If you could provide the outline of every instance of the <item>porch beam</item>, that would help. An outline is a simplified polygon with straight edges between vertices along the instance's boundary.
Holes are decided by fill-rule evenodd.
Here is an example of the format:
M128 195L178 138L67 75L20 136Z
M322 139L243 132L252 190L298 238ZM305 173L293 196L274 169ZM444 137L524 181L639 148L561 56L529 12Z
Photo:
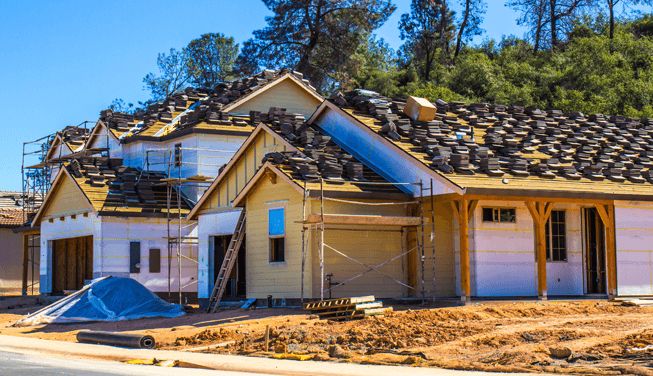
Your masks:
M607 274L606 280L609 299L614 299L617 295L616 263L616 242L615 229L614 206L613 204L604 205L602 204L596 204L595 207L604 225L606 250Z

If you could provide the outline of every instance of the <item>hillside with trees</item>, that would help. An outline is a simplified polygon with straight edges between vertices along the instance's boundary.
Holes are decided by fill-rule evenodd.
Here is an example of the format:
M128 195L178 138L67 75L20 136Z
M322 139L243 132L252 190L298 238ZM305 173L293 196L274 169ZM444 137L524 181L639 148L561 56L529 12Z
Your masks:
M436 100L513 104L591 113L603 113L653 117L653 0L508 0L506 4L518 13L516 22L527 30L526 34L496 40L485 38L482 24L488 4L486 0L412 0L410 12L401 15L397 28L403 43L396 51L374 34L396 9L391 0L262 0L273 15L266 18L266 25L240 46L230 37L219 33L202 35L180 50L173 49L158 56L158 72L148 74L143 81L151 96L146 103L162 99L173 92L188 86L211 87L222 81L234 79L262 69L289 67L302 72L325 94L338 90L366 88L391 97L413 94ZM119 109L134 109L117 100L113 105Z

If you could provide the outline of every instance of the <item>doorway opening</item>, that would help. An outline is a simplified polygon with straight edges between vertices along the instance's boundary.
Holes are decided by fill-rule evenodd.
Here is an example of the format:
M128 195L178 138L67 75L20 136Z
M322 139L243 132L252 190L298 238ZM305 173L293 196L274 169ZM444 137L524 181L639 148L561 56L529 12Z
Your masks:
M72 291L81 289L84 285L85 281L93 278L93 236L80 237L52 240L52 253L53 257L52 270L52 294L61 294L67 291Z
M245 268L246 264L245 240L244 238L237 253L236 263L228 280L223 299L233 299L244 298L246 294L246 272ZM221 236L213 236L211 241L213 242L213 265L212 263L213 272L211 276L209 291L212 291L215 283L215 279L222 265L227 250L232 237L232 235L225 235Z
M584 242L586 294L607 294L606 281L606 260L605 237L604 225L596 209L594 208L584 208L582 212L583 218L583 234Z

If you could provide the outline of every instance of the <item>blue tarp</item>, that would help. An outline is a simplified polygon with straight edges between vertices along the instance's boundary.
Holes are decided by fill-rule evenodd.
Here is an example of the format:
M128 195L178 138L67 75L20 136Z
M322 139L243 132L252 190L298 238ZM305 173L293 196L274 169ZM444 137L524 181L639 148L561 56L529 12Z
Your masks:
M64 323L98 321L121 321L155 317L164 317L169 318L181 316L185 314L180 305L168 303L161 299L137 281L130 278L108 277L103 277L94 280L82 289L75 293L31 315L16 323L17 326L26 326L50 323Z

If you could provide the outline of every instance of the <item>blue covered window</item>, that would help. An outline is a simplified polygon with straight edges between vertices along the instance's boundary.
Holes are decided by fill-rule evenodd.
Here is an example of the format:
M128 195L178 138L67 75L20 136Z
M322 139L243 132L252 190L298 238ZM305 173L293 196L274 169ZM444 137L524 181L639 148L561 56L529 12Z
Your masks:
M269 262L285 262L285 212L284 208L275 208L273 209L269 209L268 215L269 233Z
M285 217L284 208L275 208L273 209L269 209L269 234L271 237L276 236L281 236L285 235Z

